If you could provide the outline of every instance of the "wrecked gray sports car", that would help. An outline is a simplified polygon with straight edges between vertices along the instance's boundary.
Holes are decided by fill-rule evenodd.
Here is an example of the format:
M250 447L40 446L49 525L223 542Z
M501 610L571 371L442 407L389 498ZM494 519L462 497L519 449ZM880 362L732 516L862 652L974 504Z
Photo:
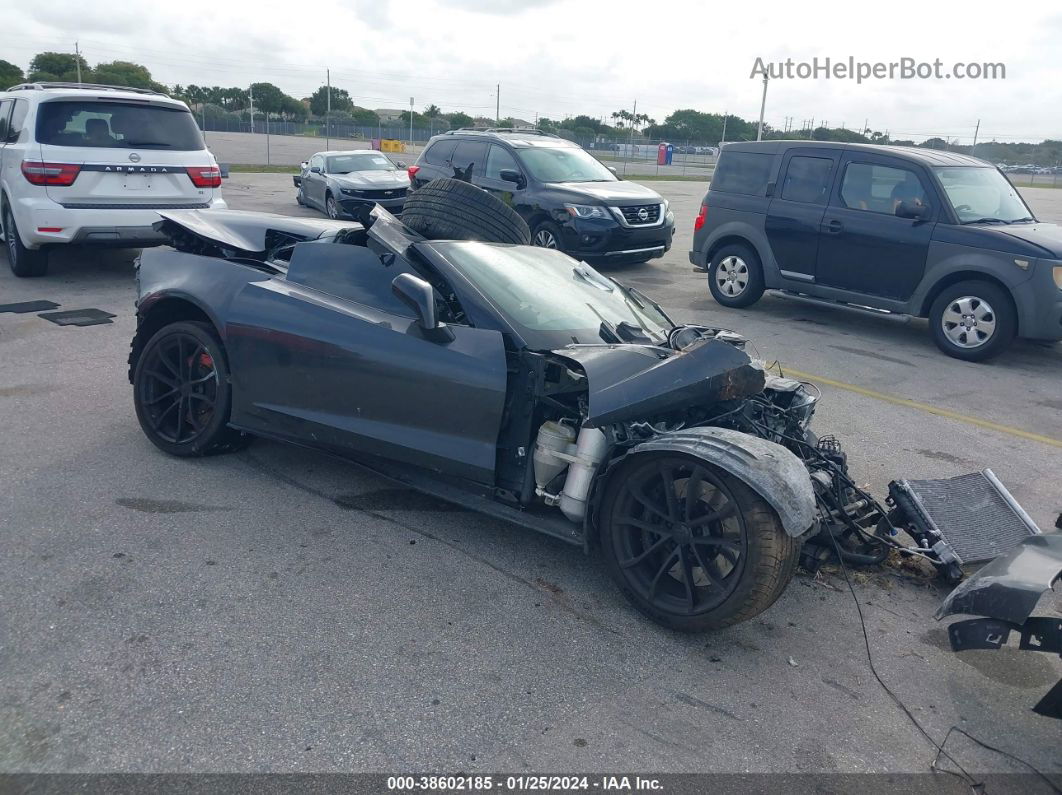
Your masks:
M427 240L379 207L359 222L320 221L225 211L171 211L157 225L176 249L145 250L138 264L138 326L129 361L137 415L147 438L165 452L186 457L239 446L250 434L276 438L340 454L415 488L600 552L612 577L636 608L668 627L691 631L722 627L750 618L774 603L794 573L805 541L813 538L856 563L880 560L887 546L875 526L894 532L901 516L885 510L852 483L840 445L809 430L818 394L806 384L769 374L744 351L745 340L730 331L673 322L647 297L554 250L467 240Z

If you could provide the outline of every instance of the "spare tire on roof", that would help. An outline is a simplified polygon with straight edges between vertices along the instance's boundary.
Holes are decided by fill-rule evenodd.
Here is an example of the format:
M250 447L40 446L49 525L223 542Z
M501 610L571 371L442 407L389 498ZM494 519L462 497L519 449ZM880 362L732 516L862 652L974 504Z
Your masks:
M530 245L531 235L528 225L514 210L492 194L467 182L451 178L440 178L432 181L408 195L402 210L401 221L405 226L428 239L439 240L473 240L489 242Z

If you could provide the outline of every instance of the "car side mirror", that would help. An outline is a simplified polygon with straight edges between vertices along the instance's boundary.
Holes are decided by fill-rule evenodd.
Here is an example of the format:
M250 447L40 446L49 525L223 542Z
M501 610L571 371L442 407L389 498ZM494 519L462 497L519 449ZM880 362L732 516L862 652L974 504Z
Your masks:
M401 273L392 280L392 293L417 314L418 323L427 339L439 342L448 342L454 339L453 332L444 324L438 321L435 309L434 290L428 282L409 273Z
M620 178L617 170L615 167L608 166L606 167L615 177Z
M931 208L922 202L911 199L899 201L894 214L899 217L915 220L925 220L929 218L931 214Z
M523 175L517 169L502 169L499 173L501 180L509 182L515 183L518 189L523 188L525 183Z
M312 173L319 174L323 173L323 171L321 167L317 166L314 166L310 168L310 172Z
M395 164L398 169L407 169L408 167L406 163L402 161L396 161Z

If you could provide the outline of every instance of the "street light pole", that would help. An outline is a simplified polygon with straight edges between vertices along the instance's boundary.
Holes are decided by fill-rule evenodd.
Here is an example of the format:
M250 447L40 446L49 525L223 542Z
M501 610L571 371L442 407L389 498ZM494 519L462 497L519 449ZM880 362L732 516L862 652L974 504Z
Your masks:
M765 106L768 82L768 76L765 74L763 78L763 88L757 135L757 141L762 140Z

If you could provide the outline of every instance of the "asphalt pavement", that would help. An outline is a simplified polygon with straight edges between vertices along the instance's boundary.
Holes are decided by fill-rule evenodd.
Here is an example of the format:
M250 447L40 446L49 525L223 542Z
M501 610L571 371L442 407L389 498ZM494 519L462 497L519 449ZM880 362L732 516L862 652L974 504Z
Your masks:
M56 256L48 278L24 281L0 271L0 303L48 299L67 309L98 308L116 314L112 324L59 328L33 314L0 314L0 771L387 771L919 772L927 770L937 751L873 677L852 596L839 572L797 577L776 605L753 621L714 634L683 636L658 628L625 604L596 560L560 542L411 493L319 453L262 441L239 453L196 460L170 459L148 443L135 421L125 361L134 327L133 253L72 250ZM657 298L674 318L725 325L748 336L764 359L827 380L815 427L844 441L856 477L880 494L894 477L944 477L991 466L1045 530L1062 511L1062 347L1023 343L992 365L975 365L946 358L931 344L923 321L905 325L766 298L746 311L719 308L685 258L702 184L654 181L680 219L676 246L662 261L611 272ZM946 589L915 574L886 569L858 573L854 581L877 671L936 742L954 725L1055 775L1062 774L1058 725L1028 709L1062 674L1058 658L1013 649L955 654L948 649L945 623L931 618ZM287 175L235 175L223 188L232 207L303 215ZM946 749L971 772L1022 772L1015 763L953 734ZM1062 220L1055 190L1029 190L1026 195L1043 218ZM1046 597L1038 613L1060 617L1062 598Z

